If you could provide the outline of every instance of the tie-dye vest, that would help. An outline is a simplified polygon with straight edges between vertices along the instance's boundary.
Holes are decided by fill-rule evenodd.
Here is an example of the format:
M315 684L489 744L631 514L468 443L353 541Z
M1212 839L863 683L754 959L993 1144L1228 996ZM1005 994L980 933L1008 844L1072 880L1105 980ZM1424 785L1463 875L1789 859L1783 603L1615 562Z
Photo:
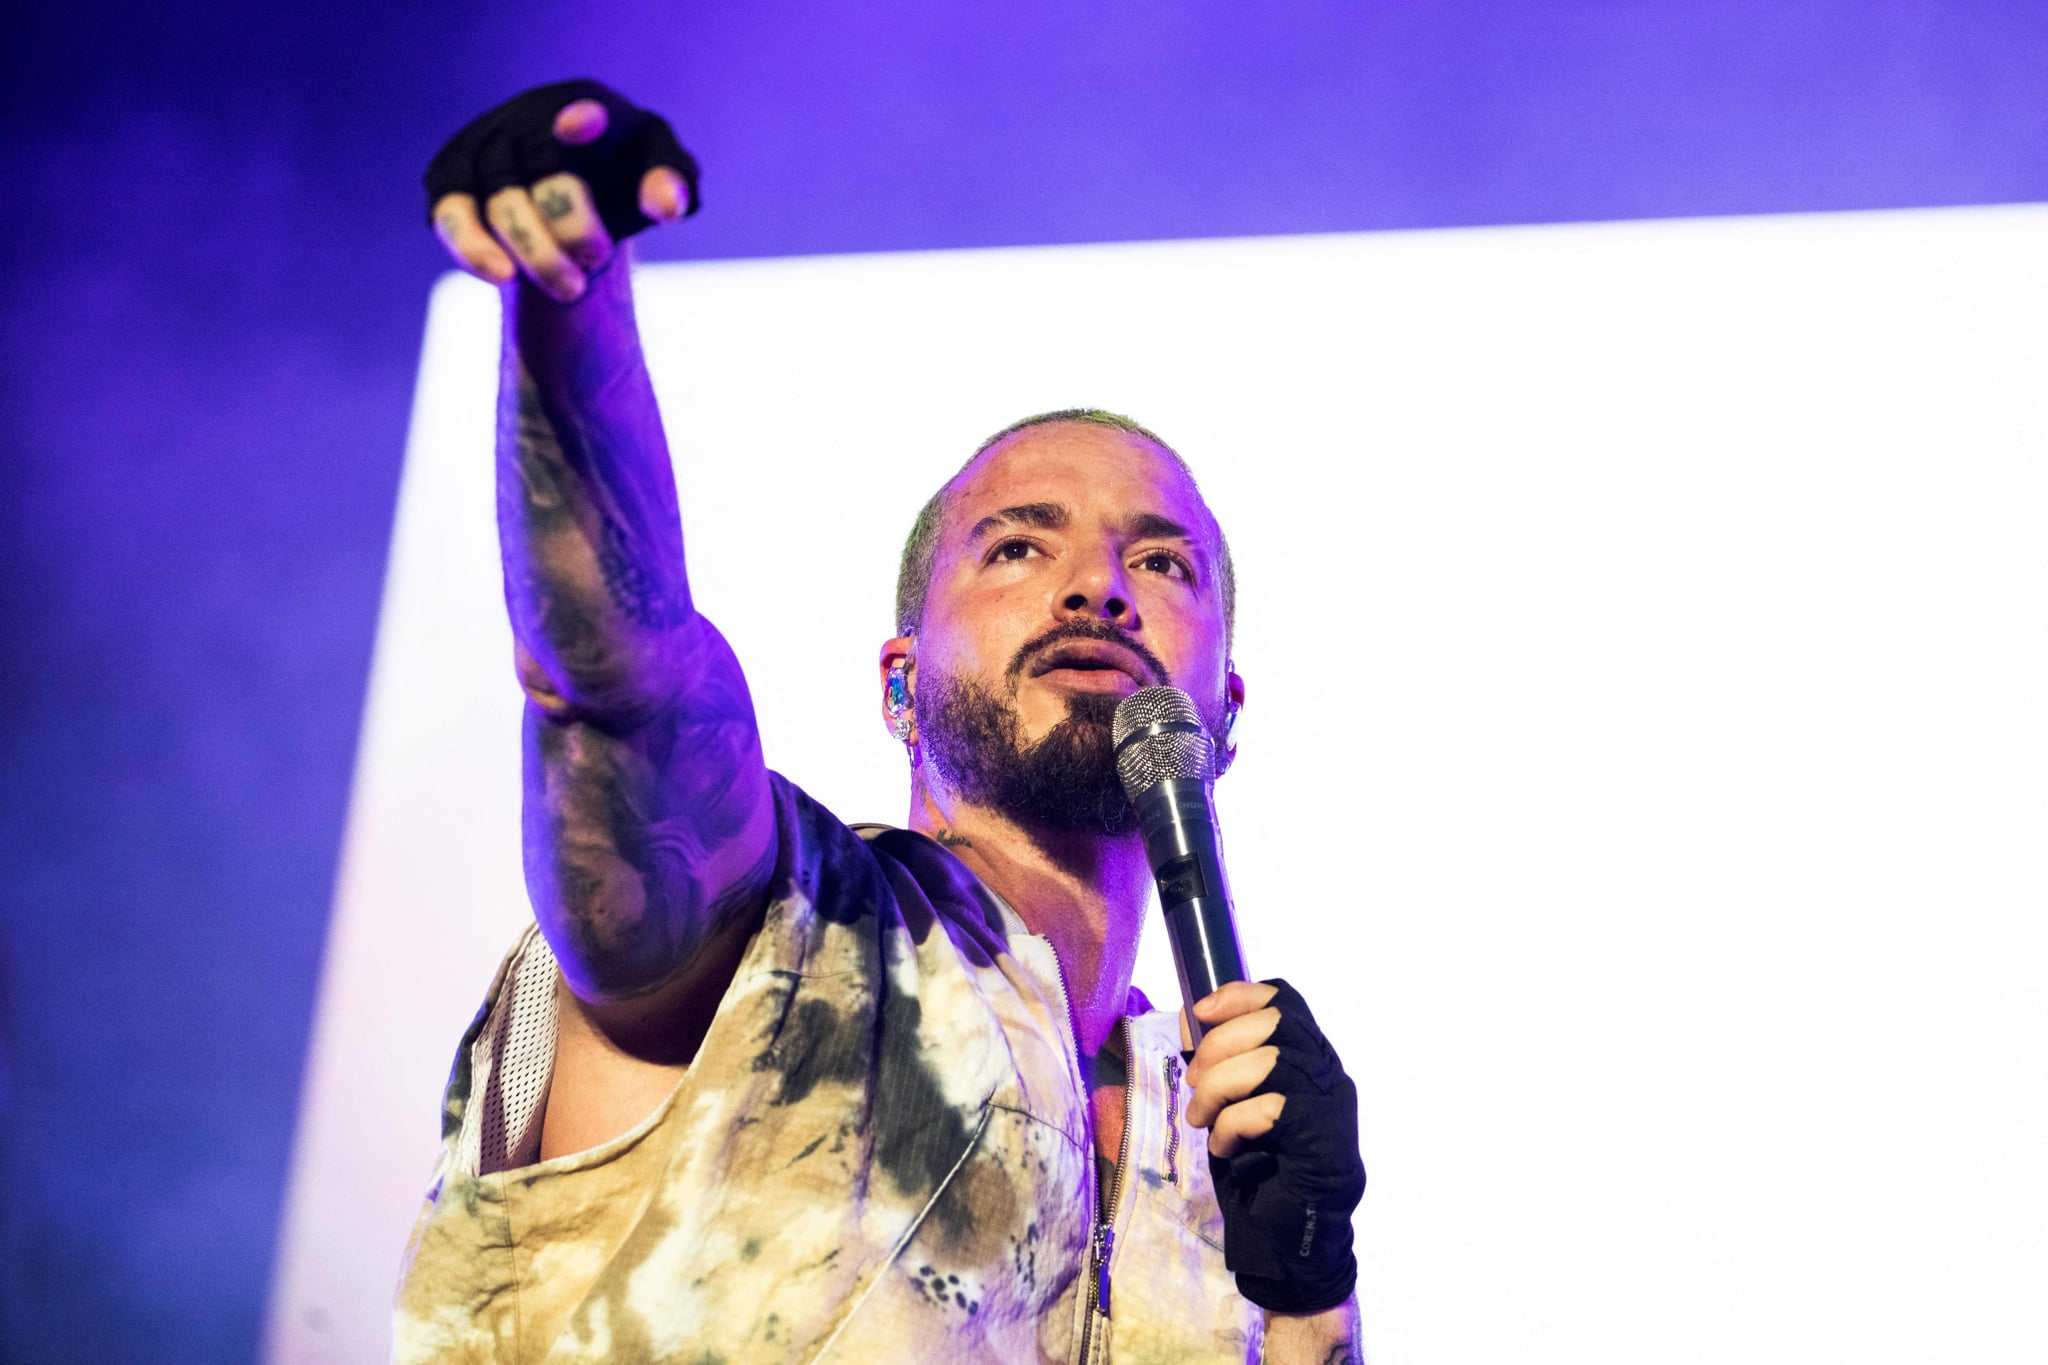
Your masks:
M1097 1194L1086 1101L1058 964L1052 949L935 842L901 830L850 830L780 777L776 781L780 846L773 901L691 1068L658 1110L626 1135L588 1151L537 1163L537 1128L553 1046L554 960L534 930L521 936L462 1043L445 1099L442 1161L409 1247L397 1305L395 1359L401 1362L601 1362L996 1361L1241 1362L1258 1359L1261 1319L1226 1272L1201 1132L1186 1125L1176 1016L1156 1011L1127 1020L1130 1079L1126 1148L1107 1240L1096 1236ZM1095 1265L1095 1245L1108 1240L1107 1277Z

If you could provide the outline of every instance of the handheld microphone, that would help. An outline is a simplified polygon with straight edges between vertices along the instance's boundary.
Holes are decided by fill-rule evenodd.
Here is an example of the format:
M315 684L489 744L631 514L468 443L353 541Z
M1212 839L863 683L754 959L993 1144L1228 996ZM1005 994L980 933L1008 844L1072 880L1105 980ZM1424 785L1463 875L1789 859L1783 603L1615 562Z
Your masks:
M1185 1005L1184 1015L1192 1040L1198 1045L1207 1028L1193 1016L1192 1005L1226 982L1248 979L1242 961L1212 799L1217 763L1213 741L1192 699L1178 688L1159 686L1139 690L1119 703L1113 718L1112 736L1119 777L1137 815L1149 863L1154 873Z

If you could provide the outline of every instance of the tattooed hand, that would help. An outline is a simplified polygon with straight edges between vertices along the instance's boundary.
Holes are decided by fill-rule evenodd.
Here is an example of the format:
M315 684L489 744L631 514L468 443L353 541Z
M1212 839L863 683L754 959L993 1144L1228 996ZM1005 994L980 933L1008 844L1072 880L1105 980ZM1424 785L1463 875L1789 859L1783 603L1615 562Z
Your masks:
M697 167L661 117L637 108L595 81L568 81L529 90L472 121L445 144L426 171L430 220L458 266L494 284L506 284L520 271L551 297L564 303L582 297L590 278L611 260L616 240L646 227L685 216L697 207Z

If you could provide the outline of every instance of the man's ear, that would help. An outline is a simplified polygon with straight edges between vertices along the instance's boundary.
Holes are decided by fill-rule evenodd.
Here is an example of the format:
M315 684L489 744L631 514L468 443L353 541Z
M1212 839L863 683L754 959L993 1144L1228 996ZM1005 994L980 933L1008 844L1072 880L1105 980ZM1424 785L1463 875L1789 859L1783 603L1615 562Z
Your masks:
M1246 691L1243 679L1236 671L1233 662L1226 665L1225 698L1226 707L1224 727L1225 731L1218 755L1218 776L1229 769L1237 754L1236 736L1239 716L1245 700Z
M914 690L915 660L915 635L902 635L885 641L880 652L878 663L881 691L882 719L893 737L908 745L915 743Z

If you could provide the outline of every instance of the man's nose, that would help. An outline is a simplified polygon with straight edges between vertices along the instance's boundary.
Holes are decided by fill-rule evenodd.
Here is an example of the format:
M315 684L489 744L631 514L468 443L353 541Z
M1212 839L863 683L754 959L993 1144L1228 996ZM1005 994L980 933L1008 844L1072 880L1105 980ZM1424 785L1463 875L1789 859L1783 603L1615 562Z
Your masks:
M1067 616L1084 615L1110 620L1133 630L1137 625L1137 615L1123 565L1118 557L1105 555L1076 564L1074 573L1064 585L1058 603L1060 614Z

